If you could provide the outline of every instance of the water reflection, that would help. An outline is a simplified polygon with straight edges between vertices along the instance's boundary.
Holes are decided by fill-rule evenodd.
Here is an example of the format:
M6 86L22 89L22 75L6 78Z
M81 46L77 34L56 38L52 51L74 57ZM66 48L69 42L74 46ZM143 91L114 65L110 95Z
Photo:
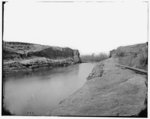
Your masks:
M64 99L70 95L78 89L85 83L86 79L86 78L91 71L93 67L96 64L87 63L83 63L85 64L81 64L73 65L68 67L60 68L56 68L52 70L44 70L32 73L26 74L15 75L10 77L5 78L4 87L4 107L8 110L13 114L18 115L47 115L60 101Z

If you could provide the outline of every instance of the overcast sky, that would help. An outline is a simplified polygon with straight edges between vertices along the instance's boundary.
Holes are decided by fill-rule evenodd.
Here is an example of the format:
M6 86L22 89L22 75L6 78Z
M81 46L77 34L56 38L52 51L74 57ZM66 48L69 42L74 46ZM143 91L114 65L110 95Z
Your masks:
M69 47L74 49L78 49L81 54L98 53L103 52L107 52L119 46L140 43L147 41L147 4L144 2L131 2L133 3L125 2L92 2L71 2L67 3L59 2L29 2L31 3L13 2L10 1L5 4L4 37L4 41L11 41L28 42L48 45L53 46Z

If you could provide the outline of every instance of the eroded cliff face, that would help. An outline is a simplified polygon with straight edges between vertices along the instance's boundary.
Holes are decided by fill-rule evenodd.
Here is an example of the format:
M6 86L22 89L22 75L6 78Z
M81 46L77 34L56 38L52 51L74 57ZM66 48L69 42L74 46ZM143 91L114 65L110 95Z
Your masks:
M59 66L65 66L73 64L81 62L80 61L80 55L78 50L74 50L70 48L53 47L49 46L34 44L25 43L13 42L4 42L3 45L3 69L4 73L8 73L22 71L32 71L42 67L46 67L51 68Z
M73 59L75 63L77 63L81 62L80 54L78 50L74 50L73 53Z
M117 49L110 51L110 57L114 57L119 58L119 63L121 64L135 67L147 70L148 60L148 43L142 43L144 44L139 44L127 46L122 46L117 48Z

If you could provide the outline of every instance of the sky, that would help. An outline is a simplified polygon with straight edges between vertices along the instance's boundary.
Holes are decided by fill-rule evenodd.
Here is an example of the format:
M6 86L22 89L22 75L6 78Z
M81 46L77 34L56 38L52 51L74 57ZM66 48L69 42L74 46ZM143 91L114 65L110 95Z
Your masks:
M116 2L99 2L95 1L87 2L82 1L78 2L44 2L34 1L30 2L9 1L5 4L4 21L4 41L11 41L26 42L47 45L53 46L68 47L79 50L81 54L90 54L94 53L97 54L103 52L107 52L120 46L130 45L138 43L142 43L147 42L147 4L144 2L128 2L121 0Z

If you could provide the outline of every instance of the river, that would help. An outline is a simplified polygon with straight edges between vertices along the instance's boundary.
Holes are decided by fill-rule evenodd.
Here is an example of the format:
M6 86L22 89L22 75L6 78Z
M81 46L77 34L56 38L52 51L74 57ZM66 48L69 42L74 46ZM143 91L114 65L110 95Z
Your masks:
M89 74L93 68L96 64L92 63L84 63L80 64L72 65L71 66L60 68L55 68L51 70L43 70L36 72L27 74L23 74L13 75L10 77L5 78L3 84L3 92L4 100L3 98L4 108L7 110L12 114L17 115L48 115L50 111L54 108L63 100L83 86L86 81L86 79Z

